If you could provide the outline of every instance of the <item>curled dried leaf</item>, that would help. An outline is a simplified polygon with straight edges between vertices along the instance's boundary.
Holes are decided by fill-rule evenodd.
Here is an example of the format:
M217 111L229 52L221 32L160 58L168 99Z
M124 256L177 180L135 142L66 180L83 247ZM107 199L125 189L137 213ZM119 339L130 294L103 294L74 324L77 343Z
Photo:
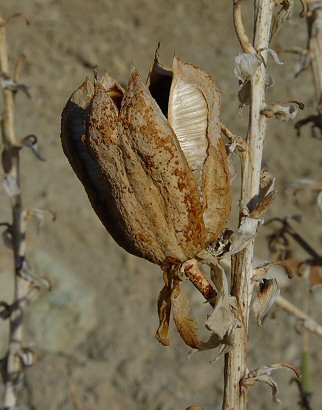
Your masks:
M3 73L0 74L1 85L4 90L6 89L11 91L13 92L22 91L30 100L31 96L28 88L25 84L22 84L18 83Z
M234 74L239 79L240 89L238 93L238 96L241 106L245 105L249 105L251 101L251 80L255 73L257 69L263 62L261 57L257 54L253 53L239 53L235 58L235 65Z
M38 160L43 161L45 162L46 160L41 154L39 151L38 142L38 140L36 136L32 134L23 138L20 143L21 145L26 147L29 148Z
M257 323L261 328L263 319L272 305L273 305L280 293L280 290L276 279L264 279L259 285L259 289L256 294L253 304L253 309Z
M194 319L192 319L190 312L190 306L189 301L186 296L182 289L182 282L178 280L174 280L173 290L171 296L171 301L173 312L173 318L179 333L184 342L189 346L194 349L200 349L203 344L199 338L197 332L198 332L198 328L197 324Z
M249 216L243 216L236 232L232 232L228 240L229 244L228 247L226 244L227 251L225 251L225 256L233 255L239 252L245 248L255 237L258 224L258 219L253 218Z
M234 73L240 82L240 84L244 84L246 81L251 79L255 73L258 67L262 64L262 60L260 56L256 54L250 53L244 53L240 52L235 58L235 64Z
M224 339L225 335L240 324L236 317L234 311L236 304L235 299L230 294L228 283L225 272L218 262L211 256L208 260L211 267L211 277L217 291L217 295L213 304L214 306L214 310L208 318L206 322L206 327L212 332L217 335L219 339Z
M260 265L256 267L254 275L252 276L252 280L256 282L261 282L265 279L267 279L276 278L277 276L276 272L274 272L269 275L268 272L272 267L277 266L281 266L287 274L290 279L294 276L294 272L292 268L287 262L287 261L282 260L284 261L279 261L265 262Z
M170 342L168 338L169 326L171 311L171 307L172 281L169 273L165 271L164 276L165 285L160 292L157 303L159 320L159 326L156 333L156 337L160 343L166 346L170 346Z
M283 121L287 121L293 120L296 116L299 110L304 108L304 104L300 102L296 101L290 101L290 102L282 104L277 103L275 104L270 105L264 104L264 106L261 110L261 114L267 117L267 118L271 118L274 117Z
M12 236L12 225L11 225L8 223L1 223L0 226L4 226L5 228L2 232L2 237L4 245L10 249L13 249Z
M0 301L0 318L4 320L9 319L12 311L12 306L9 304L3 301Z
M294 5L294 0L282 0L284 1L279 1L280 9L274 14L272 23L271 32L271 40L275 36L281 27L284 23L292 14L293 9Z
M261 49L260 52L265 51L271 56L276 64L280 65L284 65L286 63L283 60L282 61L276 51L271 48L267 47L265 47Z
M258 382L264 383L269 385L272 389L272 394L274 402L280 402L279 395L279 389L276 381L271 375L272 371L285 368L292 370L296 375L297 379L301 377L301 374L298 368L288 363L284 362L280 362L269 366L262 366L254 370L249 372L248 376L242 380L242 385L245 387L249 387L254 385Z

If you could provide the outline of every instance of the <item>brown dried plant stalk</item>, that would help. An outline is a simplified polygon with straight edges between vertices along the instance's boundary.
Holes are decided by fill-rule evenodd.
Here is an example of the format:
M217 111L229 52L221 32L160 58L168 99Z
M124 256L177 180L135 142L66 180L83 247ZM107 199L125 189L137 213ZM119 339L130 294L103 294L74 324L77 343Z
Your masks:
M29 95L26 87L18 82L25 59L23 57L19 58L13 76L10 75L6 34L6 25L11 18L5 19L0 16L0 66L3 102L3 109L1 119L1 134L3 147L2 154L2 161L5 178L4 184L6 192L9 196L12 214L12 223L0 223L6 230L6 236L9 241L13 251L14 273L14 298L11 304L1 301L1 317L10 321L9 343L6 357L2 361L2 373L5 385L4 408L10 410L16 409L18 404L18 391L26 368L34 363L33 351L23 345L23 323L26 305L33 291L49 285L46 279L36 278L31 275L29 265L26 259L26 231L28 220L35 215L36 210L31 211L23 209L21 190L20 149L25 146L30 147L37 157L41 159L36 150L36 137L33 135L25 137L20 140L17 139L14 126L15 102L15 95L19 89ZM12 17L20 16L17 14Z
M270 0L259 0L254 2L254 40L252 45L243 26L241 12L242 0L234 0L234 19L236 32L245 56L257 55L262 60L249 80L250 86L250 96L249 126L245 143L245 149L241 157L242 167L242 181L240 207L240 225L246 214L251 215L259 204L259 198L261 178L261 166L263 147L267 125L267 118L277 116L275 110L269 109L270 113L266 110L265 93L267 74L266 70L267 62L267 52L275 25L276 31L276 7L284 4ZM242 251L232 257L232 282L231 293L237 300L237 313L240 324L233 332L231 341L232 345L231 349L225 356L225 385L223 409L228 410L244 410L247 406L247 388L255 383L246 382L250 376L247 366L247 350L248 326L250 306L254 284L252 278L254 274L253 260L254 252L254 239ZM252 218L255 231L259 221Z

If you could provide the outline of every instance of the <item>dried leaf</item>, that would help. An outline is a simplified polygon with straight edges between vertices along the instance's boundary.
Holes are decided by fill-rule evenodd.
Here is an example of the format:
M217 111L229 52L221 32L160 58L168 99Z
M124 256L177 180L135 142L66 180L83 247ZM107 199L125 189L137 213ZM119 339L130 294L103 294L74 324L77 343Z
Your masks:
M241 106L246 105L250 105L251 99L251 80L257 69L261 65L263 61L259 55L251 53L239 53L235 58L235 65L234 74L239 79L240 89L238 93L238 96Z
M240 107L241 109L243 105L250 105L251 103L251 82L252 81L248 80L244 82L240 88L238 94L238 98L240 103Z
M0 317L2 320L6 320L10 318L12 311L12 306L9 304L3 301L0 301Z
M258 326L262 327L262 321L265 316L272 305L273 305L280 293L280 290L276 279L264 279L260 284L253 303L253 309Z
M260 265L256 267L254 275L252 276L252 280L256 282L261 282L265 279L277 278L277 274L275 273L268 275L268 270L275 266L280 266L284 269L290 279L294 276L294 272L291 266L287 261L284 260L280 261L265 262Z
M275 380L271 375L272 371L280 369L287 368L294 371L294 372L299 379L301 376L299 369L288 363L282 362L267 366L262 366L250 372L247 377L242 380L242 385L245 387L249 387L254 385L258 382L264 383L269 385L272 389L272 395L274 401L280 403L278 386Z
M6 227L5 228L2 233L2 237L4 245L10 249L13 249L12 236L12 227L11 225L6 223L2 223L1 225Z
M264 106L261 110L261 114L267 117L267 118L271 118L274 117L283 121L287 121L293 120L296 116L299 110L299 109L303 109L304 107L303 103L299 102L292 101L292 102L281 104L278 103L270 105L264 104Z
M262 170L260 176L260 184L259 201L270 193L274 191L275 177L267 171L266 170Z
M267 88L275 85L275 79L273 75L266 73L265 78L265 85Z
M39 151L38 145L37 142L37 137L34 135L28 135L22 139L20 143L24 146L30 149L38 160L42 161L46 161Z
M256 208L249 213L248 207L246 208L237 231L232 233L230 239L230 245L227 252L225 252L226 256L236 254L246 247L251 240L255 237L258 224L261 221L262 217L272 202L275 196L275 191L273 190L274 184L274 177L266 171L262 171L261 175L260 190L258 195Z
M165 285L161 291L159 295L157 304L158 308L159 324L156 334L158 341L165 346L169 346L170 344L168 337L169 326L171 310L171 296L172 292L171 285L171 280L169 277L169 273L165 271L164 275Z
M209 261L211 268L211 277L216 289L217 293L214 304L214 309L212 313L208 318L206 322L206 327L211 331L218 336L219 339L224 339L225 335L228 333L239 324L239 322L234 314L235 300L230 294L228 283L225 272L218 262L212 258Z
M173 285L173 289L171 297L171 300L173 312L173 318L176 325L178 331L181 337L186 344L192 348L196 349L200 349L203 343L202 343L197 334L198 327L196 322L192 318L190 314L190 305L188 300L186 296L182 290L182 284L180 280L175 280Z
M245 248L255 237L258 224L258 220L248 216L243 216L237 231L233 232L229 240L230 244L226 253L225 251L226 256L235 254L239 252Z
M284 0L279 2L281 7L278 11L273 17L272 25L271 30L271 40L276 35L280 28L284 23L291 15L293 10L294 4L294 0Z
M235 58L235 65L234 74L242 84L251 79L255 73L258 67L262 64L262 60L260 56L256 54L250 53L244 53L240 52Z
M286 63L282 60L281 60L276 51L271 48L267 47L265 47L260 50L262 51L266 51L273 59L276 64L280 65L284 65Z
M252 280L259 283L259 289L255 297L253 304L253 308L255 316L258 326L262 326L262 321L264 317L272 305L273 305L280 293L280 290L276 279L277 275L275 272L268 274L269 269L275 266L282 266L290 278L294 275L290 265L285 261L274 261L272 262L265 262L256 268Z
M11 198L15 196L20 194L20 188L18 185L16 178L11 175L6 175L4 179L3 185L6 193Z
M8 77L3 74L1 74L0 77L1 81L1 85L4 90L7 89L11 91L16 92L20 90L30 99L31 97L28 87L24 84L18 83L13 80L9 77Z

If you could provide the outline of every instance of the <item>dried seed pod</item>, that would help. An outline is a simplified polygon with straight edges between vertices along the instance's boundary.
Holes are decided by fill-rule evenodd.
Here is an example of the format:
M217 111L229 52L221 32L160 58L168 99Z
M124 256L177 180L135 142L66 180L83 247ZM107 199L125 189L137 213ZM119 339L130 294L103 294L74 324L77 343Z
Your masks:
M219 130L220 96L214 81L203 71L174 57L172 69L162 66L156 57L149 78L147 88L133 67L126 91L107 74L93 84L88 80L71 96L62 114L62 130L61 135L64 151L77 175L83 184L94 209L107 229L120 246L133 254L147 259L165 269L196 256L208 243L216 240L225 228L231 207L230 183L227 156Z

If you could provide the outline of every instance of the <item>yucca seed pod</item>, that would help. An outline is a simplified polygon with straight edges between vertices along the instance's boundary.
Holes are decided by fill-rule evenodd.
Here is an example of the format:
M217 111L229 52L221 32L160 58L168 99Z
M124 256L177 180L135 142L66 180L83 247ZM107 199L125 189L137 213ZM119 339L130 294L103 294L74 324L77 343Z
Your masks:
M162 66L156 57L146 86L133 67L125 92L120 85L107 74L93 83L87 80L71 96L63 112L61 137L64 151L74 170L84 186L94 209L104 225L119 245L129 252L159 265L164 269L193 258L210 243L219 238L227 223L231 206L230 182L227 156L219 128L220 96L214 81L203 71L174 57L172 69Z

